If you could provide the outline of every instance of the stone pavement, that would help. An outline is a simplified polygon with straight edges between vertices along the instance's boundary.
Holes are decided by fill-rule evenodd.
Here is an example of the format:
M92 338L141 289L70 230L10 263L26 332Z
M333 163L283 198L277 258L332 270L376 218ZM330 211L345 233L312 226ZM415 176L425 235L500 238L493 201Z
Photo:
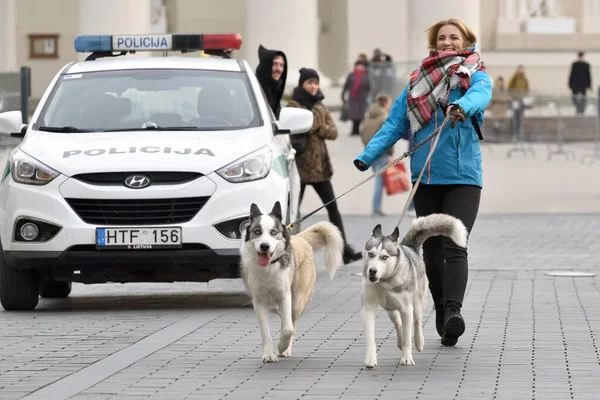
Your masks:
M233 398L274 399L596 399L600 362L600 277L550 277L544 272L553 270L600 271L600 217L592 214L574 215L482 215L477 222L470 242L471 264L467 295L463 311L468 329L455 348L442 348L434 328L435 313L429 310L425 318L425 351L414 353L416 367L400 367L395 334L385 312L380 311L376 326L379 366L371 371L363 367L365 349L360 312L360 262L341 269L331 282L320 268L313 302L301 320L292 358L273 364L261 364L260 332L254 314L238 281L216 281L209 284L186 284L76 285L69 300L42 300L36 312L18 313L0 312L0 399L228 399ZM393 229L397 216L375 219L364 216L350 216L345 219L350 241L359 247L377 222L383 223L384 232ZM274 316L270 321L274 340L278 337L279 324ZM400 228L405 232L411 219L407 217Z

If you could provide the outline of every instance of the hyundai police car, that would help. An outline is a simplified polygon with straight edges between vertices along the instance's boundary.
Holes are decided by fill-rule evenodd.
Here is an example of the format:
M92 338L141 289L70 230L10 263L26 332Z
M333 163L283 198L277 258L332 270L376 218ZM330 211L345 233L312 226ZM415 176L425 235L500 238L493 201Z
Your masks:
M300 183L288 134L308 132L313 122L312 112L295 108L284 108L277 121L247 61L222 57L171 57L166 51L200 51L223 55L242 46L239 34L197 35L101 36L78 36L75 41L76 51L90 53L85 61L68 63L56 75L43 95L28 125L24 125L19 111L0 113L0 133L24 138L9 156L0 186L0 301L5 310L35 309L39 297L67 297L72 283L204 281L239 276L240 225L247 219L252 201L267 209L280 200L286 221L294 221L298 215ZM125 54L135 51L161 51L165 57L132 57Z

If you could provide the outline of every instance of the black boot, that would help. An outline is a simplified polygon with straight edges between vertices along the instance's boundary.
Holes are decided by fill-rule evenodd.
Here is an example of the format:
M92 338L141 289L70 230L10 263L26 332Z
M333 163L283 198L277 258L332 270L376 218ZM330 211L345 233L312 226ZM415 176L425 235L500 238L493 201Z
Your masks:
M443 329L444 325L445 309L443 303L434 302L434 308L436 312L436 329L440 337L443 337Z
M349 245L344 246L343 259L344 264L348 264L358 260L362 258L362 254L359 252L357 252Z
M445 346L455 346L459 337L465 332L465 322L460 312L461 306L458 302L450 301L446 303L443 330L441 344Z

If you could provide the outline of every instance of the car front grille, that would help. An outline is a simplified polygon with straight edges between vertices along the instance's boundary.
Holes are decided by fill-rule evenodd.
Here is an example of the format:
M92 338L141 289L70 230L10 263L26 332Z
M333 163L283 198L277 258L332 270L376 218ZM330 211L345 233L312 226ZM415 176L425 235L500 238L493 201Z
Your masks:
M206 203L209 197L191 197L187 198L157 199L79 199L71 198L65 199L84 222L97 225L143 225L184 223L190 221Z
M170 172L151 171L153 172L109 172L93 173L77 174L72 177L83 182L94 185L102 185L106 186L123 185L125 178L131 175L144 175L149 177L153 185L161 185L180 184L192 181L204 175L200 173L192 172L178 172L176 171Z

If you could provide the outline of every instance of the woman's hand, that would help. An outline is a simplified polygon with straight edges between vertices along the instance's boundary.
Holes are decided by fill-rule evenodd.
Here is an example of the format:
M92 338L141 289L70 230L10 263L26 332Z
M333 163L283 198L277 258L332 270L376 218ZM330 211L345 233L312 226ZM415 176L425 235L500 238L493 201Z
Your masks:
M459 121L463 122L466 120L466 116L464 112L460 106L455 104L451 104L447 107L446 114L450 114L450 119L452 122L451 128L455 127L457 121Z

